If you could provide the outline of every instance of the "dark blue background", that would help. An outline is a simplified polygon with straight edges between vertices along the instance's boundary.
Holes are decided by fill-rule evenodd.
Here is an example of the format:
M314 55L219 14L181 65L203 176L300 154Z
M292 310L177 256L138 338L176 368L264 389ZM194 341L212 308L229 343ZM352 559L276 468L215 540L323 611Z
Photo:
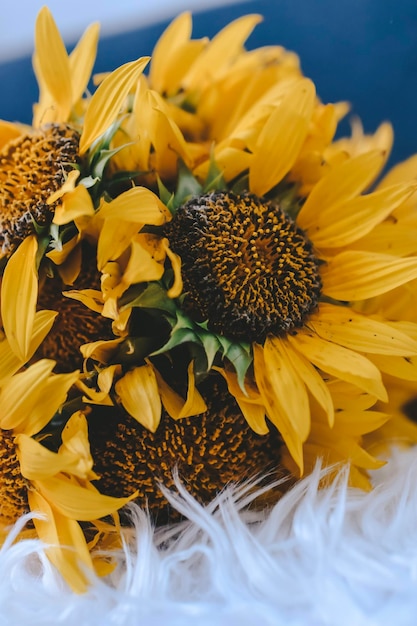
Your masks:
M261 13L265 19L248 41L249 48L267 44L280 44L299 53L304 73L313 79L322 100L326 102L345 100L351 101L353 112L361 117L367 131L372 132L383 120L390 120L394 125L395 141L391 164L417 152L417 0L258 0L194 14L194 36L213 35L235 17L252 12ZM31 122L31 103L37 98L37 89L29 57L0 65L0 83L1 87L0 118ZM156 40L168 22L164 21L157 25L101 40L95 71L108 71L125 62L150 53Z

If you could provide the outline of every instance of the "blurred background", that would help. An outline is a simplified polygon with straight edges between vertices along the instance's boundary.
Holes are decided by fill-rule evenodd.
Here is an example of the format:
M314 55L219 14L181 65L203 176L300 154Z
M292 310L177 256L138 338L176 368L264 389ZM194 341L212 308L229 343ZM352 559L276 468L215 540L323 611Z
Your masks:
M304 73L313 79L322 100L326 102L348 100L352 106L352 114L360 116L367 132L373 132L382 121L389 120L394 124L395 142L390 164L403 159L417 151L417 0L251 0L240 2L232 0L115 0L108 2L101 0L49 0L48 4L69 49L90 22L99 21L102 25L96 71L108 71L125 62L151 52L157 39L172 18L182 10L192 10L194 17L193 37L212 36L231 20L243 14L255 12L264 15L264 20L247 42L250 49L267 44L280 44L296 52L300 57ZM0 118L25 122L31 122L32 103L37 97L37 88L31 65L31 54L33 47L33 32L36 15L45 2L34 0L16 0L2 7L0 29ZM349 133L348 120L342 128L342 132Z

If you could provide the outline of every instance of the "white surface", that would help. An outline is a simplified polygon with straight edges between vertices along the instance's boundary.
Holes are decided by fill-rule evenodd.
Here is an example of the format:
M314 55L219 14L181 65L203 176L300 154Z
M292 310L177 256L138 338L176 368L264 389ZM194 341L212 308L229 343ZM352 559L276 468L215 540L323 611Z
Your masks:
M52 13L65 40L71 42L78 38L86 27L94 21L99 21L102 25L102 36L115 33L171 18L183 10L190 10L194 12L207 8L231 4L238 0L67 0L2 0L0 15L0 62L15 57L21 56L32 52L34 26L37 14L43 5L47 4Z
M39 541L30 541L4 546L0 553L0 624L10 626L257 626L416 626L417 620L417 449L398 453L386 466L375 474L376 489L368 494L346 488L346 477L342 472L338 482L327 490L317 491L319 472L302 481L275 506L269 514L243 512L230 487L208 509L204 509L185 494L176 498L176 506L191 520L170 530L153 530L145 513L138 510L135 517L136 533L120 559L120 566L108 581L95 581L87 595L72 595L45 560Z

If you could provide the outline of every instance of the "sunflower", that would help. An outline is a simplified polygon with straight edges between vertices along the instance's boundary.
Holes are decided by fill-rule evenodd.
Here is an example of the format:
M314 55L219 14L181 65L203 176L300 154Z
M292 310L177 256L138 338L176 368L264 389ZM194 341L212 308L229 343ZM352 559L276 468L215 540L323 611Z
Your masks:
M280 433L299 470L303 472L303 445L311 430L311 401L319 402L330 427L334 424L334 403L325 381L330 376L345 381L382 401L388 400L379 367L366 355L409 357L416 353L417 343L408 334L353 310L348 302L375 297L411 280L417 273L417 260L374 250L367 242L386 219L404 206L415 190L415 182L406 180L369 191L385 164L392 142L392 128L384 124L373 137L365 137L357 124L352 138L331 144L337 116L336 107L326 108L317 99L313 83L302 76L294 57L279 49L248 53L242 44L259 18L255 16L239 19L213 40L190 44L190 17L185 13L169 28L156 47L148 78L141 75L131 104L124 106L128 121L141 119L148 132L138 127L131 155L139 166L132 171L131 186L112 198L102 194L95 212L86 211L87 203L75 204L75 211L64 209L84 181L61 195L62 205L53 218L57 225L67 225L81 216L84 229L96 242L101 289L72 290L65 294L111 320L117 339L99 339L80 348L87 362L96 361L103 369L93 385L84 384L83 390L92 402L118 403L141 424L155 432L163 407L176 419L203 413L206 407L197 386L214 369L226 379L230 390L255 433L266 435L271 422ZM233 104L221 114L222 132L211 116L202 113L215 92L233 75L246 79L256 68L258 92L235 90ZM195 55L184 54L184 66L171 84L160 63L166 40L184 50L195 45ZM190 142L182 132L172 105L190 114L204 132ZM115 157L107 173L111 181L124 155L116 132L108 144ZM86 115L106 105L100 91L111 76L106 77L91 100ZM311 163L313 153L326 163L313 178ZM220 64L219 54L234 32L234 44ZM154 178L149 187L140 184L142 170L147 178L152 167ZM87 156L90 164L98 156L94 145ZM90 130L90 145L101 140ZM138 154L148 154L143 164ZM395 239L394 230L386 236Z
M95 55L98 27L92 26L69 56L49 11L43 7L36 23L35 69L41 91L31 129L5 123L0 126L3 223L2 360L7 414L0 424L13 471L6 484L16 484L21 503L13 518L30 506L49 515L49 523L34 521L39 535L58 546L52 557L76 589L87 582L76 562L62 557L61 546L76 545L83 563L92 566L85 541L92 531L81 525L116 511L133 493L162 520L170 516L156 483L172 484L172 470L176 465L193 494L204 503L228 482L267 472L295 477L311 469L319 455L328 463L351 461L351 484L368 489L367 471L381 465L366 449L365 436L385 423L395 425L391 408L386 363L402 363L396 378L407 380L406 365L417 358L417 320L390 317L365 306L411 285L417 278L417 259L410 235L402 241L400 234L414 224L416 183L410 168L391 172L378 184L394 137L389 123L367 137L357 122L350 137L334 141L337 124L348 108L345 103L325 104L318 99L313 82L302 74L297 56L277 46L249 51L243 45L260 18L254 14L237 19L211 40L191 40L191 17L187 12L177 18L162 36L151 57L142 57L100 77L94 94L85 93ZM28 388L21 398L30 423L16 421L11 398ZM56 391L43 401L36 377ZM79 492L79 506L71 508L69 498Z
M118 499L100 494L91 482L99 478L93 470L93 460L90 453L85 413L80 410L71 414L62 429L61 442L57 447L44 429L58 413L79 376L79 371L63 374L53 374L54 360L40 359L26 367L22 367L33 355L53 324L56 313L46 310L35 311L37 286L36 265L37 244L33 235L26 238L11 257L3 275L1 290L2 319L6 334L0 344L1 355L0 424L1 470L0 492L1 496L1 533L4 539L11 525L22 515L31 511L43 514L33 516L33 524L37 534L47 545L47 555L75 591L83 591L88 583L88 571L96 570L80 522L90 522L90 535L99 537L99 530L92 531L96 520L114 513L130 499ZM97 571L105 571L104 564L96 563Z

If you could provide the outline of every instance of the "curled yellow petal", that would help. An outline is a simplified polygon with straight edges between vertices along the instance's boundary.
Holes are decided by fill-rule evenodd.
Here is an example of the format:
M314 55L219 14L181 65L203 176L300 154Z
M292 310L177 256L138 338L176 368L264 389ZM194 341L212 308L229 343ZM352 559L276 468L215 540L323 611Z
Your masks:
M53 220L54 223L58 225L63 225L75 220L80 217L93 216L95 212L91 198L86 188L82 185L78 185L74 190L66 193L65 194L60 205L56 208Z
M204 400L195 385L194 367L194 363L192 360L188 367L188 385L187 396L185 400L169 386L157 370L154 369L163 405L170 416L175 419L179 419L192 416L199 415L207 410L207 406Z
M168 240L164 239L162 243L165 248L168 258L170 259L174 275L174 281L171 287L167 292L168 297L173 298L179 297L181 295L183 288L183 282L181 272L181 260L180 256L175 253L170 249Z

